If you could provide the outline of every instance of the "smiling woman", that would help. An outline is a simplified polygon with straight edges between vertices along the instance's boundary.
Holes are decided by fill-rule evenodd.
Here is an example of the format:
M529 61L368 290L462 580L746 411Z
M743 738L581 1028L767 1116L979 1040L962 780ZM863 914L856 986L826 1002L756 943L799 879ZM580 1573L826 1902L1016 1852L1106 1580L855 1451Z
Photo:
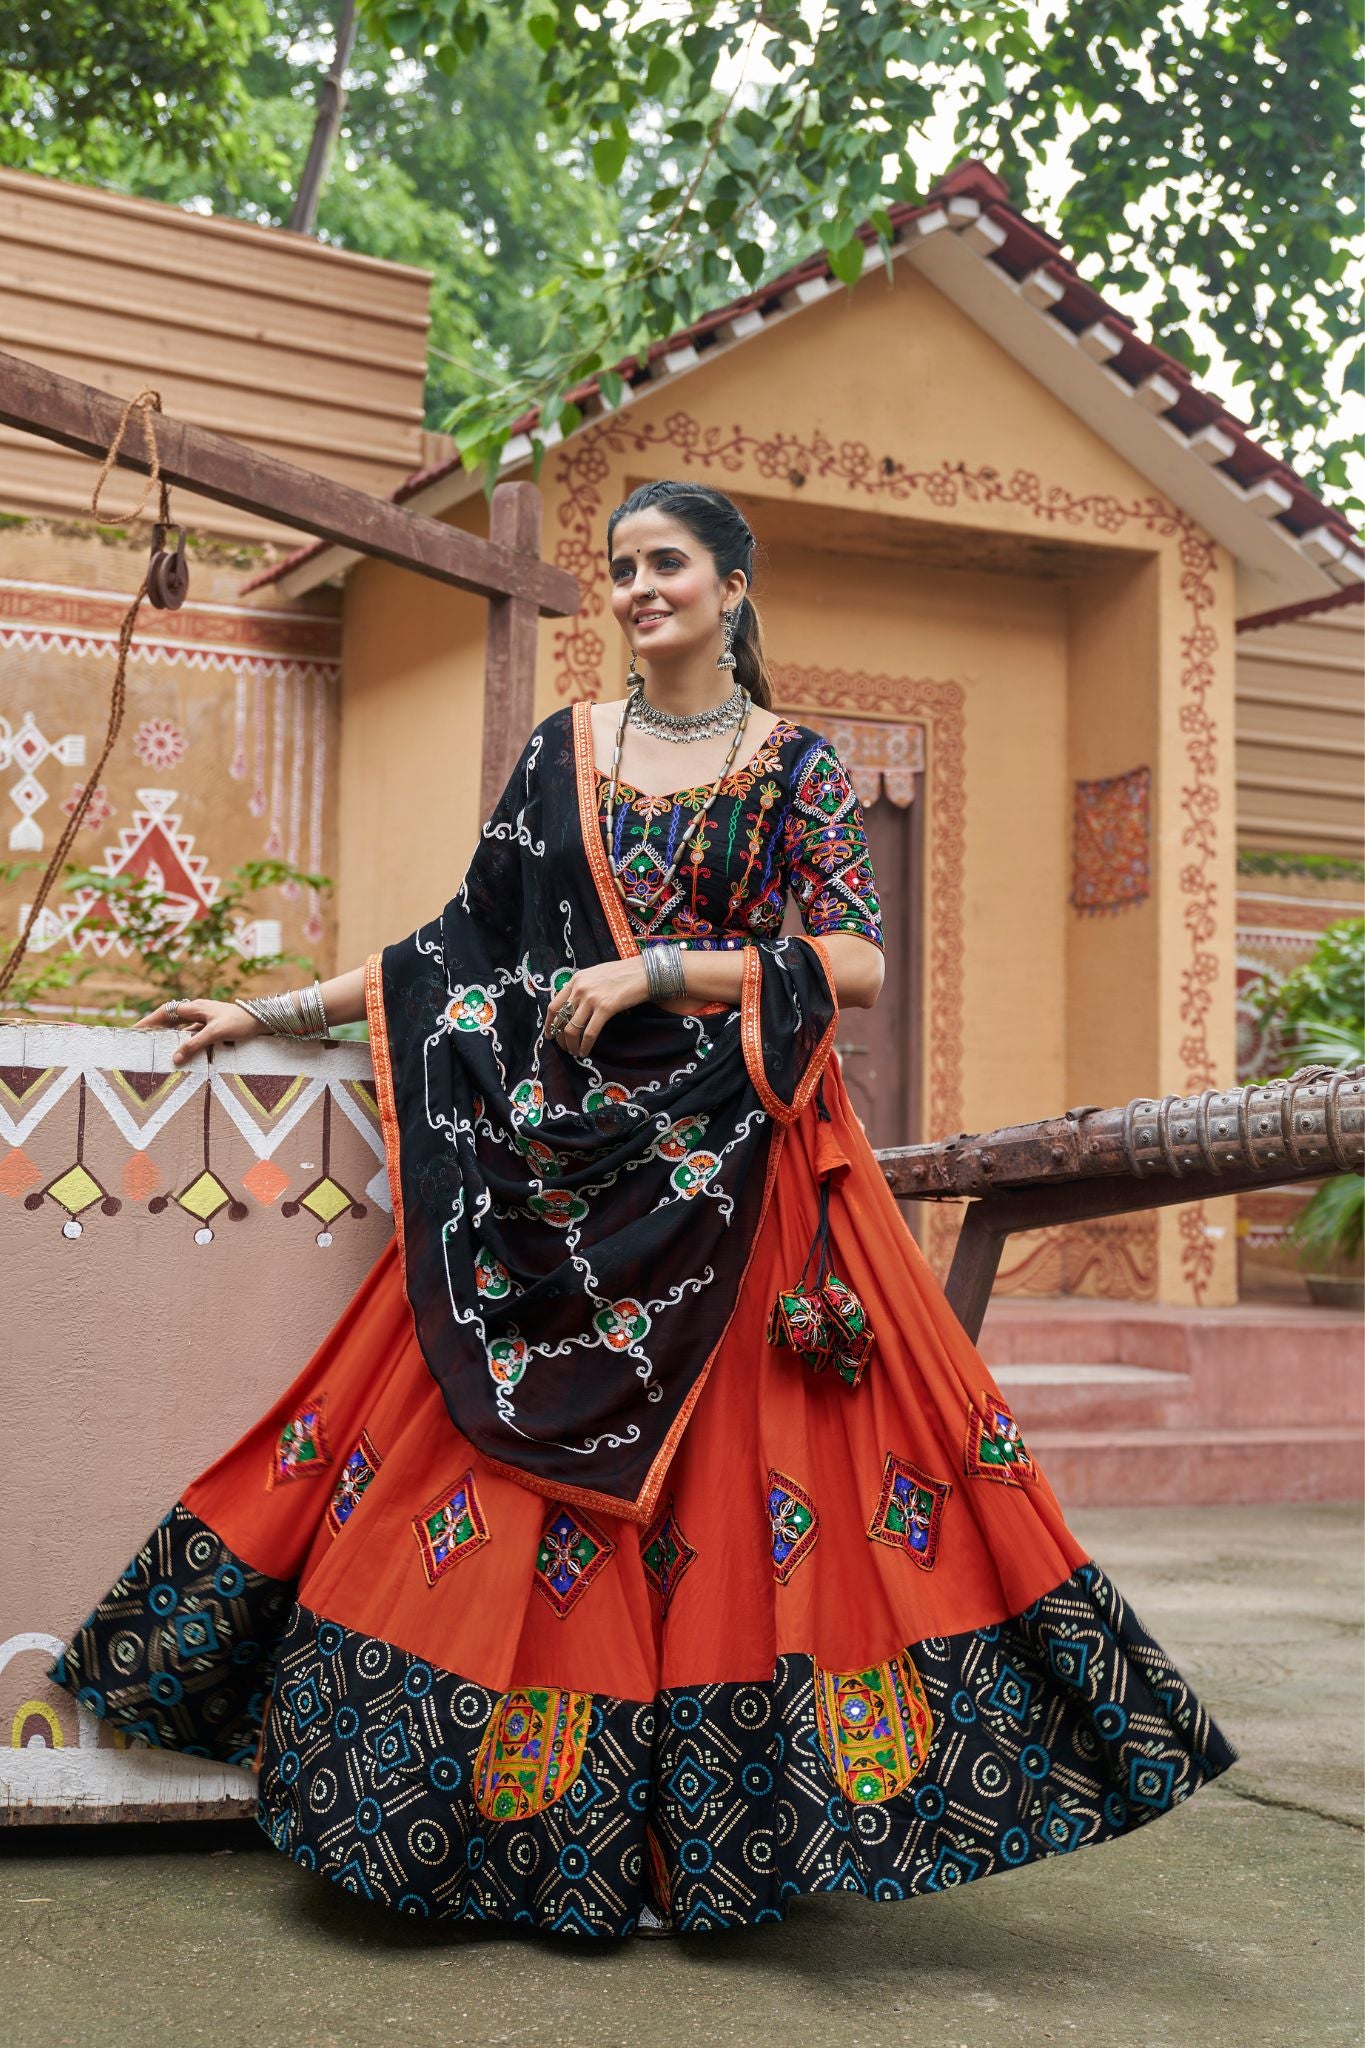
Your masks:
M136 1738L258 1768L261 1821L277 1848L364 1897L432 1918L496 1920L580 1937L717 1930L781 1918L799 1894L843 1889L895 1901L1126 1833L1167 1810L1234 1761L1223 1734L1076 1539L1006 1404L905 1229L846 1094L833 1041L841 1005L876 1001L884 940L862 816L843 764L824 735L773 712L751 595L754 537L733 503L701 485L658 483L633 494L609 525L614 612L631 648L632 686L621 706L575 704L534 730L455 895L438 917L355 972L273 1007L181 1004L188 1056L217 1040L368 1012L398 1232L345 1315L269 1413L188 1488L62 1653L51 1675ZM803 934L781 936L789 898Z

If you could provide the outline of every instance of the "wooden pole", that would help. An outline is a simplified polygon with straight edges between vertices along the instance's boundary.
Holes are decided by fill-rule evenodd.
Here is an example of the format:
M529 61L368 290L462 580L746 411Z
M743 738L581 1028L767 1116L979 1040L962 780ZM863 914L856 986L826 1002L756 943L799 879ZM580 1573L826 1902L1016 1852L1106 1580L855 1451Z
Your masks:
M516 600L540 615L562 617L578 611L581 597L576 579L560 569L329 478L270 457L229 438L158 413L155 427L162 477L171 484L392 563L484 597ZM115 397L9 354L0 353L0 423L36 434L102 461L112 443L123 407ZM149 466L140 433L132 433L118 453L119 465L146 474Z
M482 816L486 819L495 808L534 722L536 657L539 629L537 606L523 599L499 597L490 600L486 646L481 801ZM494 487L490 529L492 544L513 555L539 558L543 505L538 487L528 482L507 482Z

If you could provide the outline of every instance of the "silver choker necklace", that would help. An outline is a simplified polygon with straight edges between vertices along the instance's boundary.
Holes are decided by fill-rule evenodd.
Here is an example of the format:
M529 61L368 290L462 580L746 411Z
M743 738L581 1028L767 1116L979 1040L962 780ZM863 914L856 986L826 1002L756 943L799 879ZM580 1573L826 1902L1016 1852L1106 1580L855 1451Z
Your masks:
M693 714L675 714L655 705L647 699L641 686L633 686L628 699L628 718L640 732L668 741L682 743L724 734L740 723L750 702L748 694L737 682L727 697L719 704Z

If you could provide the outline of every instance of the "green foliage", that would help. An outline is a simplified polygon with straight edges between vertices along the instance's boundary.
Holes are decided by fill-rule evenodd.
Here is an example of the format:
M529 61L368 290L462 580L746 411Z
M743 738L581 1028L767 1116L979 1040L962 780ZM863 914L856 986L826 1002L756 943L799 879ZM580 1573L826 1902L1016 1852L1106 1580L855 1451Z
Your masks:
M1354 1174L1337 1175L1322 1184L1288 1229L1287 1236L1296 1247L1302 1263L1315 1269L1340 1266L1358 1270L1365 1247L1365 1177Z
M1193 315L1204 325L1231 364L1236 407L1331 493L1347 492L1347 443L1324 434L1333 410L1324 381L1325 360L1359 347L1359 327L1347 263L1360 253L1358 91L1361 39L1358 12L1336 0L1308 7L1291 0L1231 0L1203 9L1172 0L1086 0L1056 12L1039 54L1018 50L1028 69L997 116L970 101L958 126L962 138L1015 157L1021 169L1055 144L1068 117L1082 122L1066 147L1075 178L1059 208L1060 227L1084 274L1120 289L1162 288L1144 323L1157 341L1198 375L1209 368L1189 329Z
M1346 856L1293 853L1289 854L1251 849L1239 850L1237 857L1237 873L1247 875L1306 876L1322 880L1346 880L1358 883L1365 882L1365 861Z
M963 153L980 155L1073 251L1085 275L1143 296L1155 337L1198 374L1201 332L1217 341L1257 427L1330 495L1346 491L1345 447L1332 439L1328 362L1340 369L1358 342L1348 269L1361 224L1352 117L1358 29L1342 1L1234 0L1193 8L1178 0L843 0L582 0L362 0L362 33L348 77L349 105L318 217L321 237L433 271L430 419L452 427L470 464L494 465L515 421L533 406L566 429L577 422L569 393L819 244L838 278L855 285L871 245L889 259L888 210ZM0 159L273 223L288 217L334 32L326 0L221 0L114 19L85 0L52 0L46 9L0 0Z
M93 993L92 1014L83 1021L117 1025L143 1015L171 997L232 1001L257 981L289 965L314 973L312 960L294 952L248 958L239 951L234 936L240 925L256 915L250 900L261 891L290 884L326 891L331 878L307 873L279 860L247 861L231 871L214 901L182 929L183 909L148 877L103 874L68 865L60 887L68 895L88 888L97 899L74 926L72 936L116 931L134 956L126 960L114 953L101 960L75 948L28 955L4 1002L20 1011L85 991ZM0 870L0 883L12 882L36 863L18 863ZM117 906L116 918L103 906Z
M932 116L957 103L953 152L980 154L1045 213L1043 168L1060 157L1074 174L1055 221L1087 272L1130 290L1155 289L1154 334L1195 372L1207 367L1190 335L1193 316L1205 322L1248 391L1256 423L1331 491L1346 489L1345 446L1323 434L1333 405L1324 385L1323 357L1342 354L1356 335L1346 270L1360 215L1352 142L1356 25L1339 0L1309 10L1286 0L1231 0L1204 10L1172 0L1077 0L1045 10L1018 0L830 0L814 11L800 0L685 0L663 9L653 0L361 0L376 35L400 51L431 50L453 63L487 39L492 21L512 16L541 54L536 85L561 133L586 142L597 180L613 186L643 133L660 130L674 154L611 265L568 258L544 283L545 336L506 378L488 379L451 420L468 460L492 465L513 421L534 402L550 405L604 363L627 359L770 269L774 241L824 242L835 275L850 285L861 275L867 226L886 255L886 207L917 195Z
M1286 1072L1305 1064L1347 1068L1365 1064L1365 919L1343 919L1326 928L1307 961L1282 979L1263 977L1259 1015L1279 1027L1288 1050ZM1325 1180L1287 1233L1306 1265L1359 1264L1365 1229L1365 1177L1345 1173Z
M154 9L108 7L79 0L0 0L0 164L90 181L113 176L126 156L126 135L137 134L151 147L190 156L230 148L242 94L240 69L267 29L263 0L159 1Z
M1283 977L1261 976L1256 994L1257 1010L1263 1022L1277 1026L1297 1065L1316 1063L1337 1066L1365 1059L1365 918L1337 919L1323 931L1307 961Z

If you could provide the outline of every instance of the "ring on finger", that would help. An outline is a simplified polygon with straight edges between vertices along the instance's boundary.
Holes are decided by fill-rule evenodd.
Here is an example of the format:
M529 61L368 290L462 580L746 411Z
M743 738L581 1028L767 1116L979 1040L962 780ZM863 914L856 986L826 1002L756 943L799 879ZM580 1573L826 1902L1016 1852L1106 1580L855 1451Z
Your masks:
M179 1028L180 1023L179 1010L180 1006L178 999L170 999L165 1006L165 1018L168 1025L172 1028Z

